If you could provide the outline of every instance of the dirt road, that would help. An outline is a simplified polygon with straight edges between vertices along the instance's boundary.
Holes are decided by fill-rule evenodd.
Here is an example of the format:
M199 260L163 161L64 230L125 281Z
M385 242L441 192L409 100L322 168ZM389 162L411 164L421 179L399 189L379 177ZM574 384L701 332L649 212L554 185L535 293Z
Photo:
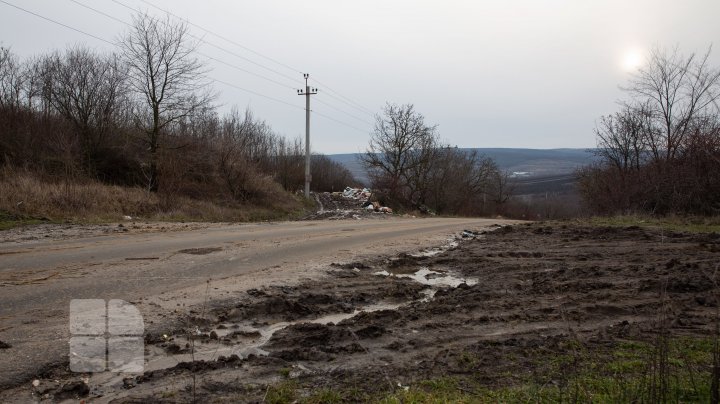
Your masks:
M507 221L471 219L425 219L394 218L387 220L356 220L225 225L134 224L61 228L50 226L32 228L0 234L0 341L10 346L0 350L0 388L24 382L50 368L68 361L68 305L73 298L122 299L133 303L140 309L148 328L163 322L168 314L203 301L222 299L255 287L296 284L321 277L330 262L370 259L445 243L449 236L465 229L478 229Z
M498 221L426 220L316 222L238 226L203 225L193 231L134 228L127 236L81 237L65 234L48 237L59 241L48 243L28 239L4 248L2 279L1 298L14 306L3 307L0 354L6 382L21 382L14 387L0 389L0 402L59 401L83 398L95 402L375 402L393 393L410 402L413 394L441 394L428 402L457 402L459 393L465 402L557 402L572 396L583 402L658 402L652 382L664 362L679 402L709 402L720 295L717 286L720 235L683 233L643 227L598 227L572 223L527 223L514 226L488 226ZM124 298L137 306L145 319L144 368L142 374L72 373L67 367L67 301L76 292L82 297ZM46 249L59 247L63 270L43 268L43 254L22 252L31 247ZM6 241L34 236L24 232Z

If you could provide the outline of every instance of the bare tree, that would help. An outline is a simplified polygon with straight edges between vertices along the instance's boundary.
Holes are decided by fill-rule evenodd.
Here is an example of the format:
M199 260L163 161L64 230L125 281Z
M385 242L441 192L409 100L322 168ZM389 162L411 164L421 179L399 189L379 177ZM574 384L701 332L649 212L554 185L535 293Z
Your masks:
M49 88L51 105L65 118L73 124L82 148L82 163L88 173L94 174L94 163L107 135L115 124L115 118L124 95L126 72L116 55L99 55L86 48L77 47L68 50L63 56L56 53L49 56L47 63L51 68L53 84Z
M718 106L720 99L720 69L709 65L710 48L703 56L682 56L677 49L670 52L654 49L651 53L646 66L635 75L626 89L633 98L632 102L624 105L621 111L612 116L602 118L595 132L598 143L597 153L601 158L599 163L580 172L580 189L587 204L596 211L601 213L646 211L654 214L677 213L715 213L720 211L720 183L716 174L720 160L719 142L720 112Z
M193 55L198 43L189 40L189 32L187 24L171 20L168 15L164 20L143 13L133 16L132 28L122 38L120 46L129 70L130 87L137 95L140 106L135 112L135 121L144 133L144 137L150 157L147 178L148 190L157 191L159 186L158 151L162 146L162 139L171 125L179 120L209 107L214 97L206 77L206 66Z
M474 150L464 150L454 147L444 146L436 150L429 176L428 188L430 192L426 203L440 213L483 214L495 207L496 193L495 175L498 171L495 163L492 159L480 155Z
M409 178L413 178L418 174L416 169L421 165L427 162L427 153L436 146L436 126L429 126L425 124L423 115L415 111L412 104L403 105L387 104L383 110L383 114L376 116L375 128L370 140L369 145L361 160L369 173L374 187L385 191L388 198L403 203L408 201L407 188Z
M313 191L318 192L331 192L343 190L346 186L354 186L358 185L358 181L354 178L352 174L344 165L333 160L325 155L317 154L312 156L311 174L313 179L311 186Z
M597 142L597 147L594 152L598 156L604 161L616 167L622 172L630 170L639 170L641 165L645 162L648 148L651 142L651 115L647 102L635 105L625 104L620 112L610 115L601 117L599 123L594 130Z
M235 108L223 119L218 141L218 167L220 176L228 191L234 199L245 201L250 196L247 189L247 184L258 172L250 161L248 147L253 134L255 124L250 109L246 110L243 117Z
M625 90L634 98L647 107L646 111L650 117L648 130L647 145L651 150L656 161L668 161L676 156L685 139L691 131L694 120L701 117L709 109L717 109L720 92L720 69L712 68L709 64L711 48L702 56L692 54L683 57L677 48L670 52L655 47L651 52L646 65L634 76Z
M302 139L296 138L291 141L284 138L279 138L276 143L274 154L274 175L275 179L285 190L292 191L299 189L304 182L304 147Z
M25 86L27 77L24 73L21 65L18 59L8 48L0 47L0 107L17 109L22 105L22 93Z

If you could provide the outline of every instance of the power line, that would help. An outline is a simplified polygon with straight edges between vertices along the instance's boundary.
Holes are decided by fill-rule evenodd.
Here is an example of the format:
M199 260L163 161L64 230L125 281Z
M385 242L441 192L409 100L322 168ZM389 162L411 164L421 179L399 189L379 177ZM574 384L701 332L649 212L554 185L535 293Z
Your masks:
M322 113L318 112L315 110L311 111L313 112L317 115L325 118L335 122L353 129L366 134L368 133L367 130L364 130L352 125L347 123L343 121L338 120Z
M117 44L97 36L59 22L39 14L14 5L4 0L0 0L0 2L42 19L53 23L82 34L109 44L115 47L119 45ZM230 87L234 88L259 96L299 109L304 109L297 105L251 90L226 82L218 79L210 78L212 80ZM129 25L129 24L114 17L108 16L109 17L124 24ZM76 3L82 5L82 4L74 0L70 0ZM92 9L90 6L86 8ZM106 14L99 11L102 14Z
M287 88L294 88L294 87L265 76L251 71L230 63L226 62L222 60L200 52L195 52L199 55L216 62L246 73L281 86ZM121 23L132 28L132 24L94 8L76 0L68 0L78 5L102 15L106 17ZM194 35L188 33L188 35L197 39ZM212 44L205 42L206 43L212 45Z
M49 18L15 5L3 0L0 0L0 2L37 17L61 26L74 31L104 42L114 46L116 46L116 44L107 40L86 32L57 21Z
M329 97L350 107L369 116L374 117L375 115L360 108L332 94L328 92L324 92L323 94Z
M327 85L323 83L316 79L313 80L322 86L326 89L335 94L341 98L333 97L353 107L354 108L359 110L364 113L374 116L374 113L369 109L354 101L349 98L344 96Z
M316 99L316 101L329 107L333 109L351 117L361 122L371 125L373 125L372 123L366 120L355 115L345 111L332 105L331 104L321 100L322 99Z
M118 18L87 5L80 2L76 0L68 0L85 8L93 11L106 17L131 27L132 25Z
M57 25L103 42L117 48L118 44L76 28L39 14L15 5L4 0L0 0L1 3ZM296 105L258 92L244 88L228 82L214 78L208 77L213 81L239 90L265 98L300 110L305 110L300 106ZM319 112L313 111L319 116L364 133L365 131L345 122ZM112 17L112 18L124 23L124 24L128 24L125 22Z
M243 60L290 80L297 82L299 80L259 63L245 57L220 46L206 40L205 39L192 34L187 34L191 37L199 41L222 51ZM118 0L110 0L134 12L143 14L141 10L132 7ZM167 15L171 15L180 20L194 26L196 26L189 21L181 18L167 11ZM295 87L284 84L280 84L286 87L293 88ZM267 79L267 77L252 73L257 76ZM278 83L278 82L268 78L268 80Z
M146 0L140 0L143 2L156 9L166 13L184 21L216 37L226 41L245 50L283 67L287 68L295 73L304 73L298 69L297 69L252 49L232 40L218 34L210 30L198 25L193 23L187 19L181 17L173 13L168 10L163 9Z
M166 9L160 7L147 0L139 0L152 7L169 15L171 15L216 37L226 41L245 50L297 73L305 73L298 69L276 60L237 42L220 35L208 29L194 23L187 19L177 15ZM374 117L374 112L358 103L334 90L329 86L315 79L312 79L324 88L337 95L338 97L329 96L354 108L364 113ZM119 0L111 0L115 2L119 4Z
M257 92L223 81L216 78L210 78L214 81L225 85L234 88L253 94L272 100L276 102L284 104L292 107L297 109L304 110L304 108L298 105L293 104L264 94Z
M286 84L267 77L253 72L237 66L208 55L201 52L196 52L197 54L206 58L235 69L260 78L286 88L295 89L295 87Z

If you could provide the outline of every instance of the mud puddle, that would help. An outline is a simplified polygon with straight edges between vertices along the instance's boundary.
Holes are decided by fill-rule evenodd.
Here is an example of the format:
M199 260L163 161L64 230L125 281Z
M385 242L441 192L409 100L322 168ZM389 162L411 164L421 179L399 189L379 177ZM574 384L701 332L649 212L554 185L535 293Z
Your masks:
M385 270L373 273L378 276L405 278L412 280L421 284L433 287L430 291L436 291L437 288L449 287L450 288L455 288L463 284L470 286L476 285L479 281L475 278L465 278L454 274L435 271L425 267L423 267L415 273L409 274L394 274ZM427 289L424 293L428 293Z
M440 247L429 249L378 264L354 263L335 265L340 269L327 281L327 285L302 285L296 288L265 289L248 291L249 297L230 308L214 310L215 320L206 321L188 331L164 335L156 342L147 346L146 353L145 372L161 371L176 367L184 363L217 361L221 358L234 358L238 360L271 355L271 348L278 346L272 340L282 331L301 329L307 325L334 326L354 322L358 317L365 318L379 312L393 312L416 303L427 303L433 300L438 291L457 288L462 285L471 286L478 284L477 278L468 278L442 268L431 269L419 264L423 259L435 256L458 247L460 237L448 239L447 243ZM318 294L307 291L310 286L312 290L335 289L334 294ZM108 384L109 380L94 380L89 382L98 389ZM343 281L343 287L338 288L338 281ZM115 384L122 382L116 378Z
M258 327L251 322L231 323L222 323L210 331L208 339L200 340L183 336L176 336L168 339L168 343L160 346L153 346L146 358L145 371L152 371L171 368L183 362L202 361L216 361L220 356L229 357L235 355L242 360L251 356L266 356L270 353L262 349L278 331L299 324L307 324L334 325L363 313L370 313L383 310L395 310L408 303L382 303L365 306L348 313L333 313L314 319L286 322L280 322ZM201 337L207 335L197 330L195 337Z

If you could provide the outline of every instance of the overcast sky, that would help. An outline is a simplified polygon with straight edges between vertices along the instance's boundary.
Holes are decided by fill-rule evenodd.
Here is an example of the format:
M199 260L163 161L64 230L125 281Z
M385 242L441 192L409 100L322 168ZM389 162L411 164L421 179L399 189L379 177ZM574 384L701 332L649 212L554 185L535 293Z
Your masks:
M679 47L685 52L704 52L710 44L720 42L720 0L565 0L447 1L397 0L259 0L253 1L203 0L1 0L0 5L0 42L23 58L81 43L98 50L114 51L113 46L9 6L7 2L114 43L127 26L84 7L80 3L129 23L132 11L120 4L159 15L165 9L213 33L192 26L192 32L224 50L203 43L199 51L223 62L209 61L212 78L276 99L271 100L216 81L221 112L250 107L257 117L264 119L279 133L290 137L304 136L304 100L294 89L303 87L302 72L310 72L311 84L321 91L312 98L312 110L327 116L312 116L312 150L327 153L359 152L365 148L372 128L373 115L387 102L412 103L430 124L438 124L442 139L461 147L522 147L535 148L594 147L592 130L598 117L613 112L623 94L618 88L642 62L643 55L651 46ZM712 56L714 66L720 65L720 48Z

